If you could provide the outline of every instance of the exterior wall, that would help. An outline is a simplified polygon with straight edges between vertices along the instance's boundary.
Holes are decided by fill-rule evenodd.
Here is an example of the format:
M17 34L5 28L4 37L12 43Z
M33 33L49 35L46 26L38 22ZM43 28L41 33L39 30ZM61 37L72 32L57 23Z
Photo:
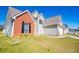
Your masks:
M43 26L44 25L39 24L38 27L38 35L43 34L44 33Z
M10 21L8 31L8 35L10 35L11 37L12 32L12 28L13 24L12 21Z
M58 26L58 35L63 35L64 34L63 30L64 29Z
M37 35L44 34L43 32L44 32L43 28L43 24L39 24L39 19L36 19L35 24L36 22L35 30L36 30L35 34Z
M38 12L36 12L31 16L33 17L35 24L36 22L35 30L36 30L35 34L37 35L44 34L43 26L44 24L40 24L39 25L39 20L43 20L41 21L44 23L44 19L45 20L42 14L38 14ZM37 17L37 15L38 15L38 16Z
M57 29L58 30L57 28L47 28L49 29L44 29L44 35L58 35Z
M41 21L44 23L44 19L41 15L38 20L38 35L43 34L44 34L43 25L44 24L40 24L39 25L39 20L43 20Z
M6 29L3 29L2 33L6 35Z
M68 28L65 28L64 31L65 34L68 33Z
M29 23L31 23L31 33L29 34L34 34L35 30L34 27L35 29L35 25L29 13L27 12L23 14L19 16L18 16L14 22L14 29L13 34L14 36L22 34L22 22Z
M58 26L56 27L58 28L50 28L44 29L44 34L47 35L63 35L63 28L62 28Z
M7 25L7 28L6 26L4 30L3 28L3 32L6 36L7 35L11 36L12 32L12 28L13 24L11 20L10 20Z

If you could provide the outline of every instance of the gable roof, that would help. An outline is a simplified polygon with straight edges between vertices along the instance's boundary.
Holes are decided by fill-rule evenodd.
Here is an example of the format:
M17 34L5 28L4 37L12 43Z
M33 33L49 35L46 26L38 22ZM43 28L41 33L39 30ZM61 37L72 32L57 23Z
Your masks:
M12 17L14 19L19 16L25 13L26 12L30 13L29 14L31 13L27 10L26 10L22 12L17 14Z
M39 13L36 9L35 11L31 13L32 18L38 20L38 18L42 20L46 20L45 19L42 13Z
M44 21L44 25L49 25L58 24L62 24L62 20L60 15L59 15L57 16L56 16L49 18L48 19Z
M32 17L31 13L27 10L24 11L13 16L12 19L16 20L16 16L17 17L27 12L28 12L32 19L33 22L34 20Z
M21 12L23 12L19 10L12 7L9 7L9 12L8 10L9 16L10 17L11 17Z
M9 21L10 20L12 19L10 18L17 14L21 12L21 11L12 7L9 7L7 14L6 23L5 23L6 25Z
M35 11L31 13L32 17L35 19L37 19L39 15L38 11L36 9Z

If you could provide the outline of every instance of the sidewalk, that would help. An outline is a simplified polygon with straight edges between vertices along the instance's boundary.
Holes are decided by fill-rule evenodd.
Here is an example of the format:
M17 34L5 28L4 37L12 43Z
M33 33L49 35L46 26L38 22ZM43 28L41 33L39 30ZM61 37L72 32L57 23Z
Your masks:
M79 37L75 36L69 35L66 36L65 35L61 36L47 36L45 37L57 38L63 38L67 37L77 39L79 39Z
M68 37L76 39L79 39L79 37L75 36L66 36Z

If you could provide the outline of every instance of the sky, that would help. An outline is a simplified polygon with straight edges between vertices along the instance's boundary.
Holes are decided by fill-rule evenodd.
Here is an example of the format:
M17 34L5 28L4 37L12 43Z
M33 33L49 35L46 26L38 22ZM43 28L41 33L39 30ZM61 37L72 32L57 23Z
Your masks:
M77 6L11 6L17 9L22 11L26 10L30 10L28 11L32 12L36 10L40 13L42 13L46 19L54 16L61 15L63 24L67 24L69 28L78 28L79 26L79 7ZM3 25L5 23L8 9L9 6L0 6L0 25Z

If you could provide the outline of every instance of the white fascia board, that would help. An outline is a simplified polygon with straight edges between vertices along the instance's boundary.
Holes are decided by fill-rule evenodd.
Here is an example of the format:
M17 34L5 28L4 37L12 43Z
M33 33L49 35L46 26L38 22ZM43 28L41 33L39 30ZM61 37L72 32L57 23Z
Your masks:
M16 20L16 16L17 17L26 12L28 12L32 19L34 21L31 14L28 10L26 10L20 13L15 16L12 17L12 19Z
M24 11L12 17L12 19L14 19L22 14L26 12L30 12L27 10Z

